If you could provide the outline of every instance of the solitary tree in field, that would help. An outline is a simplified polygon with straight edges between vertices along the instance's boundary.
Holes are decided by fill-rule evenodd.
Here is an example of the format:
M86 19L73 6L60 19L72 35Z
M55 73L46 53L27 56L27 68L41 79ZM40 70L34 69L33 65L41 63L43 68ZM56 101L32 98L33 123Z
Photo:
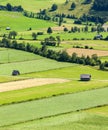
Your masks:
M33 32L32 34L33 40L36 40L37 36L37 34Z
M58 23L59 21L58 25L61 26L63 21L63 19L62 15L59 16L59 20Z
M71 9L74 10L76 8L76 4L73 2L71 5Z
M51 11L53 11L57 10L58 6L55 4L53 4L51 8Z
M9 2L6 6L6 7L8 11L12 11L12 6Z
M57 46L59 46L61 42L60 36L56 36L57 42Z
M47 33L51 34L52 32L52 28L50 26L47 30Z

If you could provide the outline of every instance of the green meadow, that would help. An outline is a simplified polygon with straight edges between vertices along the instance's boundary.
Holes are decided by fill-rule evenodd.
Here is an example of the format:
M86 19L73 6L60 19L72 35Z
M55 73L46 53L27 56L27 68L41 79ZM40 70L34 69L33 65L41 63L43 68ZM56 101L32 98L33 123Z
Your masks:
M0 53L0 63L4 63L19 62L24 61L35 60L42 59L42 57L34 54L33 53L29 53L24 51L17 50L5 48L1 48Z
M99 66L90 66L71 63L65 62L60 62L37 55L29 52L7 48L0 47L0 84L5 84L10 87L7 83L14 81L17 83L18 80L35 79L54 79L52 78L62 79L66 80L66 82L41 85L36 86L34 85L27 89L25 83L25 88L7 91L5 92L0 92L0 130L108 130L108 71L99 70ZM108 51L108 41L102 40L92 40L98 35L98 31L91 32L91 27L97 27L95 22L88 21L88 32L82 32L82 31L73 33L70 31L72 27L77 27L81 29L85 27L87 23L82 21L82 24L74 24L75 19L63 18L64 21L61 26L58 26L58 22L49 21L40 19L25 17L21 12L4 11L0 10L0 43L3 37L8 38L8 34L12 31L17 31L17 36L13 39L9 39L10 41L15 40L19 43L27 44L28 43L33 46L38 48L42 47L41 42L46 38L51 36L55 37L57 43L57 36L60 36L60 46L47 46L47 48L56 51L60 51L75 47L76 46L83 48L86 46L95 50L103 50ZM9 3L13 6L21 5L26 11L36 13L46 8L47 15L54 17L56 13L60 14L64 13L65 14L74 15L79 18L81 15L91 13L95 15L102 16L107 15L107 11L99 11L101 12L92 11L92 13L90 9L93 3L93 1L89 4L83 4L84 0L71 0L66 4L66 0L4 0L0 0L0 5L5 5ZM91 80L85 82L80 80L80 74L91 74ZM33 40L32 33L35 33L39 32L43 32L43 35L38 35L36 40ZM56 11L50 11L48 12L53 4L57 4L58 8ZM12 70L19 70L20 75L16 76L12 76ZM102 62L108 61L108 55L103 57L99 57ZM100 32L104 39L108 36L108 32ZM70 9L72 2L75 2L76 8L73 10ZM48 35L47 31L48 27L52 27L52 33ZM68 30L66 33L64 30L65 26ZM5 29L10 26L10 31ZM16 85L11 87L17 87ZM105 25L107 25L107 21Z
M44 29L49 27L49 26L53 27L51 26L55 26L55 24L51 22L41 20L32 18L30 18L23 16L23 14L16 12L8 12L8 13L5 11L0 11L0 20L1 18L0 25L0 30L5 33L6 33L10 32L6 30L5 31L6 27L10 27L12 29L10 30L19 31L27 31L30 27L34 30L41 30L42 28ZM23 33L22 34L23 36Z
M5 106L1 106L0 109L1 116L0 117L0 126L6 126L6 125L10 126L14 124L18 124L31 121L34 120L38 120L43 118L50 117L55 115L59 115L64 113L73 112L79 110L87 109L90 108L102 105L107 104L108 98L107 94L108 88L104 88L96 90L95 90L78 93L73 94L63 95L55 97L45 99L34 101L17 104L9 105Z
M7 3L11 3L13 5L22 5L22 7L26 10L35 12L39 12L39 10L45 8L46 9L51 7L51 5L55 3L60 4L65 2L65 0L58 0L60 1L56 0L44 0L46 1L42 0L30 0L32 1L18 0L20 1L14 0L15 1L11 0L6 1L8 0L6 0L2 1L4 0L0 0L0 2L2 5L6 5Z
M8 127L4 127L3 129L3 126L0 130L13 130L11 129L18 130L30 130L28 129L35 130L33 129L40 130L67 130L71 129L80 130L89 130L93 129L98 130L108 130L108 125L107 127L108 121L108 106L104 106L106 107L102 107L90 109L86 111L77 112L73 112L68 114L58 115L60 116L51 117L40 120L33 121L24 123L23 124L19 124Z

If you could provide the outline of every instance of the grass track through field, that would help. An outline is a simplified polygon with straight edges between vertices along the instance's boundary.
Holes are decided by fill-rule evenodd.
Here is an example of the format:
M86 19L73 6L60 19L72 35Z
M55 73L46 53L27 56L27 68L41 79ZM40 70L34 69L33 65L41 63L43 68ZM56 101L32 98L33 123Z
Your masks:
M108 88L102 88L104 89L99 89L90 91L82 92L74 94L69 94L45 99L34 101L23 103L11 105L4 106L0 107L0 126L2 126L14 124L22 122L26 122L32 120L39 119L37 118L42 118L54 115L65 113L69 112L74 111L85 109L98 106L101 105L108 104L108 95L107 97Z

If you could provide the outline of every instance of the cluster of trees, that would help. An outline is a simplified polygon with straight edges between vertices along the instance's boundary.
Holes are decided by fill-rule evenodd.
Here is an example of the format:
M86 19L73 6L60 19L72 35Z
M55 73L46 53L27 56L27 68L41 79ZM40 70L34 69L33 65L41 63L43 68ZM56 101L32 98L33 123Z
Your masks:
M73 10L77 7L76 6L75 2L72 2L70 9Z
M108 61L104 61L106 62L100 64L99 69L102 70L108 70Z
M84 15L79 18L82 22L88 22L86 21L95 22L97 24L102 23L100 24L104 24L107 20L107 18L98 16L89 15L83 14Z
M57 4L53 4L51 8L51 11L56 11L58 8Z
M59 46L61 42L60 36L56 36L56 38L52 36L48 37L50 38L45 38L44 41L41 41L41 45L45 45L48 46L46 45L51 46Z
M15 11L22 12L24 10L21 5L17 6L13 6L9 3L7 3L6 6L0 5L0 10Z
M95 10L100 11L108 11L108 0L94 0L93 7L91 7Z
M72 47L75 48L80 48L89 49L93 49L93 47L91 47L87 46L87 45L83 47L78 45Z

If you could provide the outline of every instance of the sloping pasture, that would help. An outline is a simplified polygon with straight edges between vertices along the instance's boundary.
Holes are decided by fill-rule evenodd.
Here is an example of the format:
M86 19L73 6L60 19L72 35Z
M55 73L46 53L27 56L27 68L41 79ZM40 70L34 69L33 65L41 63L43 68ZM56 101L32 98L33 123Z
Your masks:
M101 105L107 104L108 102L108 98L107 94L108 88L105 88L101 89L89 91L73 94L64 95L51 98L50 98L39 100L28 102L18 104L3 106L0 107L0 126L10 125L15 124L27 122L31 120L35 120L39 119L56 115L60 115L61 114L70 112L80 110L89 108L94 107Z
M12 12L0 11L0 20L1 18L0 24L1 32L4 32L6 34L10 31L6 30L6 27L10 27L12 29L10 30L19 31L27 31L30 27L34 30L40 29L41 30L49 27L49 26L51 27L56 25L52 22L50 22L46 21L33 18L30 18L23 16L23 14L15 12ZM22 34L23 36L23 33Z
M47 70L60 68L65 67L74 66L77 64L67 63L59 62L45 58L41 58L43 59L36 60L17 62L12 63L0 64L0 74L3 75L11 75L12 71L15 70L19 70L21 74L34 72L45 71Z
M45 7L45 9L50 8L52 4L56 3L61 4L59 3L63 3L66 1L64 0L58 0L60 1L56 0L30 0L32 1L18 0L19 1L15 0L14 1L12 0L3 0L5 1L1 0L0 1L0 3L4 5L8 4L6 3L11 3L13 5L22 5L22 7L26 10L36 12L40 10L40 9L44 9Z
M37 130L68 130L72 129L73 130L73 129L78 130L92 130L90 129L99 130L108 130L108 116L105 116L108 115L108 106L103 106L105 107L102 107L90 109L86 111L74 112L67 114L65 114L53 117L47 118L41 120L37 120L15 125L9 127L5 127L1 129L0 130L14 130L12 129L17 130L30 130L28 129L32 130L36 129ZM105 115L102 114L103 112Z
M4 48L0 48L1 49L0 52L0 63L6 63L10 62L8 63L15 62L19 62L23 61L36 60L44 58L38 55L36 55L32 53L30 53L23 51L12 49Z

